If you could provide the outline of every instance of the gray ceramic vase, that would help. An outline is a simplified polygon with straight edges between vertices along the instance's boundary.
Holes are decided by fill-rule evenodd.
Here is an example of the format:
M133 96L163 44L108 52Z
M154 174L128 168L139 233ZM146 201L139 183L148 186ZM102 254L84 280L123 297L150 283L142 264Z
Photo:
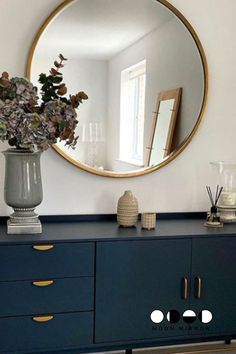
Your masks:
M10 206L14 209L14 213L10 215L10 219L8 221L8 234L23 234L42 233L42 226L37 214L34 211L35 207L39 205L42 201L43 196L41 179L40 160L41 152L32 152L28 150L20 149L10 149L3 152L5 159L5 175L4 196L6 204Z

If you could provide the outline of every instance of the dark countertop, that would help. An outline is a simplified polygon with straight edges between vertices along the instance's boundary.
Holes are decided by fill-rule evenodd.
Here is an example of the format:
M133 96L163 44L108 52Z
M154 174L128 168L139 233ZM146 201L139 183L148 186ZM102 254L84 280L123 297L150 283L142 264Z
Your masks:
M189 219L175 220L172 219L168 220L157 220L157 226L155 230L142 230L139 222L136 227L130 228L120 228L115 221L91 221L57 222L43 222L43 233L38 235L8 235L6 231L6 224L0 224L0 244L11 244L11 242L15 244L50 243L48 242L68 242L95 241L104 240L108 241L121 240L127 240L156 239L196 237L219 237L232 236L236 237L236 224L225 224L223 228L208 228L204 226L205 219Z

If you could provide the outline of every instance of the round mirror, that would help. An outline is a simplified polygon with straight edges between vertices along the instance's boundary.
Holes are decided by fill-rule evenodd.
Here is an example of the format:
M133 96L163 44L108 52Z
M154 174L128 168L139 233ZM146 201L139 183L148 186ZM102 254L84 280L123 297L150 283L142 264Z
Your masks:
M69 59L62 71L70 94L80 91L85 91L89 98L79 107L77 133L79 139L75 149L68 148L59 141L53 148L70 162L85 170L99 175L115 177L127 177L141 175L151 172L163 166L175 158L187 145L191 140L201 120L206 101L207 83L207 68L205 56L198 37L186 19L171 5L165 0L65 0L47 19L37 34L28 56L27 69L27 77L38 87L38 75L49 70L60 52Z

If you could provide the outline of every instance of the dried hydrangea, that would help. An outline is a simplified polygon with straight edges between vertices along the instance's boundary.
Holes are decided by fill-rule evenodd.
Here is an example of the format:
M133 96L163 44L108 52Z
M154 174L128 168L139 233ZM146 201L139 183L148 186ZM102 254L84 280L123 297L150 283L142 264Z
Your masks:
M39 81L42 86L41 91L42 100L40 104L37 94L37 88L30 82L23 78L13 78L9 79L8 73L4 72L0 79L0 140L5 141L7 140L11 146L33 150L45 150L50 146L60 140L64 140L66 144L74 148L77 142L78 137L75 136L75 129L78 123L76 109L82 101L88 98L84 92L80 92L75 95L69 97L69 99L64 97L67 92L66 84L62 83L63 79L62 75L58 70L64 66L62 63L67 59L60 54L59 56L60 62L54 61L55 68L50 69L50 75L42 74L39 77Z

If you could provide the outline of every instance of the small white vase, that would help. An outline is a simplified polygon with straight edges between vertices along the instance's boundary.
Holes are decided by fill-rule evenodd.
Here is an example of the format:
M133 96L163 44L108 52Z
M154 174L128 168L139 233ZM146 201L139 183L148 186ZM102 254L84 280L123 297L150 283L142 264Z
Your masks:
M127 227L133 227L137 223L138 217L138 202L134 195L133 195L131 191L125 191L123 196L118 200L117 213L117 221L120 226Z

